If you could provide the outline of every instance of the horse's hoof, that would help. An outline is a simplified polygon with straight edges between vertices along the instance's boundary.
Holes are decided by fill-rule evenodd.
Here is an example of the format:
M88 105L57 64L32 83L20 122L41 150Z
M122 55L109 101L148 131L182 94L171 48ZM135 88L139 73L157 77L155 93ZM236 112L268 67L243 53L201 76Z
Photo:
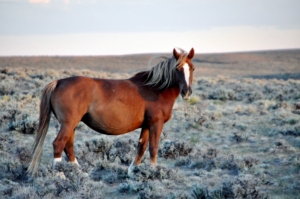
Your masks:
M71 161L72 165L79 167L77 168L80 168L80 166L76 158L75 159L72 163Z

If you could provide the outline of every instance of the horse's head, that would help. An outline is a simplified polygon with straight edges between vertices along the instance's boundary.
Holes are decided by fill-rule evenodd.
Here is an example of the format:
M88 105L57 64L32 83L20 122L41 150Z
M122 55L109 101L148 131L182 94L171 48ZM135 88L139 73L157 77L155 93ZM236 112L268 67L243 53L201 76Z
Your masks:
M192 93L192 88L191 88L193 80L193 72L195 69L192 62L192 58L194 57L194 49L192 48L187 56L183 51L182 53L178 53L174 47L173 54L174 57L177 61L177 66L175 74L176 78L176 81L179 85L180 89L180 93L183 99L186 100L187 100Z

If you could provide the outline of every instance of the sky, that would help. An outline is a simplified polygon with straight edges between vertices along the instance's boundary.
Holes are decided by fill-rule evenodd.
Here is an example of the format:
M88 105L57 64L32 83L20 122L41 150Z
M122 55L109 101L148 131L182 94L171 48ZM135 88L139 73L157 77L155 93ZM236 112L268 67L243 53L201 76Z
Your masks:
M55 55L117 55L141 53L156 53L171 52L174 47L180 47L187 51L194 46L196 53L209 53L288 49L300 48L300 0L294 0L155 0L42 0L0 0L0 56Z

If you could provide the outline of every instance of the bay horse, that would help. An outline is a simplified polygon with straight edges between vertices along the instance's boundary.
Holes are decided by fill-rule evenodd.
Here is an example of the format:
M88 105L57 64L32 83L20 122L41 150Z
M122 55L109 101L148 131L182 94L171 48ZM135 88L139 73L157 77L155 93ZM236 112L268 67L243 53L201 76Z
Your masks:
M134 166L139 165L149 142L150 162L151 166L155 166L157 162L157 155L160 136L164 123L168 121L171 117L173 105L180 93L184 100L187 100L192 93L191 87L193 80L193 75L194 67L192 61L194 54L193 48L188 53L181 49L176 50L174 47L173 52L173 56L162 61L147 71L140 72L128 79L117 80L113 79L98 79L79 76L71 77L54 81L48 84L43 91L41 99L40 109L39 122L32 155L32 159L27 171L29 174L34 175L37 171L43 148L43 144L48 130L51 114L53 113L61 125L59 132L53 143L54 155L54 165L61 160L63 150L71 163L78 164L77 160L74 153L74 142L75 128L81 120L83 122L92 129L100 133L108 135L118 135L127 133L141 127L141 132L137 149L137 155L128 169L128 175L130 175Z

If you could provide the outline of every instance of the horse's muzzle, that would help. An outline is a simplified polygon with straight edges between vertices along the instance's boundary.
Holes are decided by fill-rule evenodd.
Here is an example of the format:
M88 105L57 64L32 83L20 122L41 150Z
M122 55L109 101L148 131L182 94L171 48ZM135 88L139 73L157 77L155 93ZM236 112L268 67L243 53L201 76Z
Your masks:
M187 94L184 96L183 97L184 100L188 100L190 96Z
M181 94L183 99L186 100L188 100L190 96L192 93L192 89L189 87L188 91L185 93L182 92Z

